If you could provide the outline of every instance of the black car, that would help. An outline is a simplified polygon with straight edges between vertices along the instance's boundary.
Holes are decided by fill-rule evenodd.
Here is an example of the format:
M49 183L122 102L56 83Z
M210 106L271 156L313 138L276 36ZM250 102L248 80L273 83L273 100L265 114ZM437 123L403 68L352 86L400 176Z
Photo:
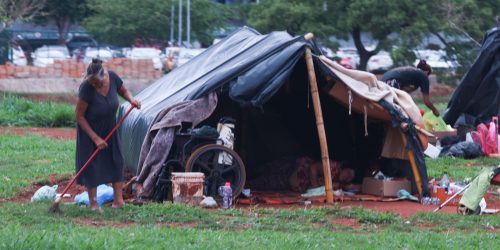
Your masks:
M97 46L97 42L93 39L91 37L85 36L75 36L66 42L66 45L72 54L75 49L83 47L83 48L88 47L95 47Z

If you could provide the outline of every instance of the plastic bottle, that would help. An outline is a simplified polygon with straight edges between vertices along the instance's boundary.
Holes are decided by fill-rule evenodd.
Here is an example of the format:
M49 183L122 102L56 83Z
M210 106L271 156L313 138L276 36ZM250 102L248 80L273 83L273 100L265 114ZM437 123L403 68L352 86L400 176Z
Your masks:
M446 193L448 193L448 191L450 183L449 178L447 174L447 172L444 172L443 176L441 180L441 185L445 190Z
M232 190L230 182L226 182L224 187L223 188L223 195L222 193L223 201L223 208L226 209L230 208L232 205Z

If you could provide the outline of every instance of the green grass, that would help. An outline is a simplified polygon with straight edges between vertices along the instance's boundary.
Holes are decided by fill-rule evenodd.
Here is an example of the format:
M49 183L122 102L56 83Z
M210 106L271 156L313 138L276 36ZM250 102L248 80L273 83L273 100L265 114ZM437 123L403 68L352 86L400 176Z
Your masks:
M486 167L496 167L499 163L499 158L494 158L482 157L474 159L467 160L459 158L442 157L435 159L426 158L426 164L429 178L440 178L446 171L453 180L463 181L466 178L473 178L480 172L481 168Z
M499 219L494 216L483 217L434 214L430 216L419 214L407 220L392 214L367 211L358 208L352 209L342 209L336 206L310 209L266 209L260 208L240 210L211 210L168 204L151 204L140 207L128 206L121 210L105 209L105 214L94 214L87 209L76 205L61 205L62 214L49 214L47 210L49 203L18 204L4 203L0 213L4 226L0 229L1 249L14 249L65 248L69 244L77 248L94 249L120 249L127 248L166 249L193 248L197 249L232 248L242 249L269 248L274 249L339 248L347 246L357 249L418 248L434 248L438 249L463 247L487 249L495 248L500 236L490 229L499 226ZM349 218L357 220L361 225L360 229L338 226L330 222L336 218ZM434 229L417 227L420 224L437 224Z
M0 134L0 198L10 198L30 184L37 181L42 182L46 181L48 176L52 174L67 175L74 172L75 142L71 140L70 141L54 140L42 136L32 135L23 136Z
M71 127L75 125L74 105L51 102L34 102L27 99L10 94L6 95L0 96L0 126L12 126L23 127L27 126L44 127Z
M65 249L69 247L81 249L208 249L335 249L347 247L357 249L438 249L458 248L473 249L498 249L500 220L499 216L465 216L436 213L418 213L406 219L392 213L382 213L355 207L328 206L313 208L277 209L254 207L226 210L210 210L167 203L138 206L127 205L124 209L115 210L105 206L103 214L92 213L89 209L73 204L61 204L62 214L51 214L47 212L51 203L14 203L0 200L0 216L2 223L0 230L0 249ZM50 174L68 175L73 172L75 141L62 141L34 135L0 135L0 198L12 197L31 183L46 180ZM490 166L496 164L496 159L482 158L472 161L444 158L433 160L427 160L428 170L431 176L440 177L445 168L452 178L474 176L480 169L464 167L468 163ZM336 220L347 217L358 225L354 227L339 224Z

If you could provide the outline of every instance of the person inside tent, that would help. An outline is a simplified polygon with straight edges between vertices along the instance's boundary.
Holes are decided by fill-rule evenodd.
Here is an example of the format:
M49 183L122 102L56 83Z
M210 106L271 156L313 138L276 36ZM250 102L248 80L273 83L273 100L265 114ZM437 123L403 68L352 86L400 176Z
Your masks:
M403 67L398 67L388 71L381 76L381 81L385 82L389 85L395 88L401 89L408 93L415 91L418 87L421 90L424 104L432 111L435 116L441 115L430 100L429 93L429 80L428 76L432 73L432 69L430 65L429 66L425 60L420 60L416 68L407 66Z
M246 186L251 189L270 191L284 191L288 190L296 192L303 193L309 189L319 187L324 185L323 169L321 160L314 160L306 156L300 156L298 157L286 157L275 160L263 165L260 169L265 170L257 176L259 177L247 181ZM342 168L342 164L336 161L330 160L330 168L334 190L340 189L350 184L353 179L355 174L353 169L349 168Z

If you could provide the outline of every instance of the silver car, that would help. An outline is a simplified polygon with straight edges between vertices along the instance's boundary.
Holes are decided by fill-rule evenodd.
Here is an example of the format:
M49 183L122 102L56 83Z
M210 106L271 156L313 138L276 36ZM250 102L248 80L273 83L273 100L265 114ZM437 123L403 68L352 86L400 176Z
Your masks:
M66 60L71 58L70 55L68 48L65 46L51 45L49 46L44 46L37 49L35 51L33 54L34 61L33 62L34 66L41 67L45 67L52 64L57 60Z
M92 60L92 58L97 58L105 62L113 58L113 54L112 51L107 48L86 48L84 56L83 61L85 64L89 64Z

